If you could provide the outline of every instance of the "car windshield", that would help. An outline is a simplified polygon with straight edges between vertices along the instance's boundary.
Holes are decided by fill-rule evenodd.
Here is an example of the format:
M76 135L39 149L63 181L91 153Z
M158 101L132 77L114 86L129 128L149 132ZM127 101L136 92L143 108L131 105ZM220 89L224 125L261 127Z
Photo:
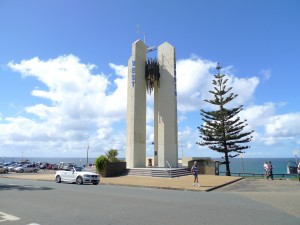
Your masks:
M81 167L75 166L77 167L74 167L76 171L87 171L82 167Z

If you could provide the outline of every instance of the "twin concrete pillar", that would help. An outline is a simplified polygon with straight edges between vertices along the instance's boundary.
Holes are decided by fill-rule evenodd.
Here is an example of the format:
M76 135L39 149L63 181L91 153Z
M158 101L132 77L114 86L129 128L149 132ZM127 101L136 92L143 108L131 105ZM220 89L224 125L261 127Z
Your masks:
M154 166L163 167L170 167L174 168L178 167L178 156L177 111L176 64L175 48L166 42L156 48L158 52L157 58L157 62L159 69L159 74L157 78L152 80L154 96ZM132 54L128 62L128 76L127 99L127 125L126 148L126 157L127 167L132 168L146 167L146 96L149 85L147 85L146 80L151 78L146 78L147 74L147 59L146 55L148 50L146 45L140 39L132 44Z

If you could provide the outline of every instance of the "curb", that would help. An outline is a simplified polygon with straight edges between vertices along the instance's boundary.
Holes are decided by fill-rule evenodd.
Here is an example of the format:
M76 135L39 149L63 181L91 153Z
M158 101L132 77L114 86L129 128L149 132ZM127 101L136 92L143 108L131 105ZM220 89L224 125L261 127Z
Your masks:
M101 183L98 185L106 185L119 186L136 187L145 188L160 189L169 190L186 191L190 191L201 192L205 192L208 190L203 190L197 189L199 190L195 189L196 190L183 188L169 187L153 186L136 185L124 184L107 183Z
M210 188L202 190L200 189L194 189L182 188L170 187L154 186L136 185L129 184L125 184L107 183L101 183L100 181L99 185L105 185L120 186L135 187L148 188L159 189L172 190L187 191L204 192L209 192L217 189L231 184L239 181L244 179L245 178L240 178L235 180L216 186L214 186ZM201 186L204 187L208 187L206 186Z
M238 179L237 179L223 184L218 186L215 186L206 190L206 192L209 192L223 187L236 182L243 180L244 178L243 177Z

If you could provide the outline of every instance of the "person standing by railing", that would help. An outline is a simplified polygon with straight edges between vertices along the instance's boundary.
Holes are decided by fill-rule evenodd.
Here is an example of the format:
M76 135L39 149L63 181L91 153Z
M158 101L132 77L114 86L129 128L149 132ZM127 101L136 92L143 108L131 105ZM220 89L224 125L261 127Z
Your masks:
M271 161L269 161L268 168L268 174L267 179L270 178L273 180L274 180L273 177L273 167Z
M197 161L194 161L194 164L191 169L191 172L194 177L194 178L193 186L200 186L200 185L198 181L198 175L199 169L197 163Z
M268 164L266 161L263 166L265 173L265 177L269 176L268 175Z

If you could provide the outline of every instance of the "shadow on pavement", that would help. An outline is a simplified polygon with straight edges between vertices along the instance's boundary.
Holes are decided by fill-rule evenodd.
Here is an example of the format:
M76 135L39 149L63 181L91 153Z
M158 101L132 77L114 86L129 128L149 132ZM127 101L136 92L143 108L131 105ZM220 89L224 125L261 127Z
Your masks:
M29 186L27 184L27 186L11 184L11 185L4 184L0 184L0 191L11 190L28 191L35 191L40 190L44 191L51 190L54 188L45 187Z

